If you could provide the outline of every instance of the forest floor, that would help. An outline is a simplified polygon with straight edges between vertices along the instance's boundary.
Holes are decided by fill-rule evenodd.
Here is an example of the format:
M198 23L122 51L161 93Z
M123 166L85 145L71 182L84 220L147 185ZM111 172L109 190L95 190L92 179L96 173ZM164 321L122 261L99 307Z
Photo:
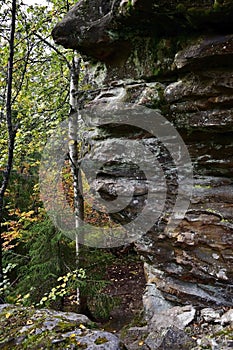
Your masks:
M111 296L119 299L119 304L111 311L109 321L103 324L103 326L106 330L113 332L118 332L126 325L133 321L133 319L139 315L143 308L142 301L142 296L144 292L146 282L143 267L143 262L138 259L133 258L131 259L129 255L127 258L123 257L119 259L119 263L108 267L106 271L106 279L111 282L105 289L105 293Z
M82 254L83 269L89 271L89 278L95 280L103 280L105 284L104 288L96 292L108 298L112 302L111 306L101 305L107 312L100 312L99 305L96 309L96 303L95 295L90 294L92 286L88 286L87 295L88 310L82 312L85 314L101 328L113 333L120 333L121 329L130 324L142 318L142 312L143 308L142 297L144 293L146 285L146 281L144 273L143 262L131 246L128 251L118 249L114 250L93 250L85 247ZM71 303L69 297L66 301L64 311L70 311L77 312L76 305ZM76 299L76 294L73 294L71 301ZM101 314L109 315L104 318Z

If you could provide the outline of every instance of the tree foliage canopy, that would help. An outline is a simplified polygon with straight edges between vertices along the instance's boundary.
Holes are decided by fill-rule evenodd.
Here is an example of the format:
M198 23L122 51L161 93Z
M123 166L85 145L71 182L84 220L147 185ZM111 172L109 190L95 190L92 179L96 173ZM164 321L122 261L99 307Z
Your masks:
M65 50L54 45L51 36L51 31L55 24L73 4L73 0L49 0L47 6L35 5L26 5L23 0L0 0L0 188L9 157L9 131L7 119L8 78L9 67L10 43L13 43L12 82L10 104L10 121L15 132L13 165L9 182L4 195L4 210L0 222L0 232L2 240L0 244L3 249L3 271L6 275L0 282L0 298L7 298L7 301L30 303L38 303L45 293L44 300L48 300L52 294L52 299L61 294L59 282L60 276L65 280L75 275L72 270L76 271L75 250L75 244L64 237L51 223L47 218L39 198L38 172L42 150L51 133L62 120L68 118L70 109L69 98L70 75L74 54L72 50ZM105 296L101 299L100 292L107 283L91 269L87 276L86 282L82 284L86 294L92 297L92 307L99 308L103 315L103 305L109 305L109 299ZM106 255L98 252L94 256L92 251L92 260L103 256L102 262L106 263ZM12 5L16 1L16 19L12 21ZM86 270L89 264L88 260L84 259L80 262ZM11 42L12 25L13 21L15 26L13 42ZM72 196L71 184L68 183L68 196ZM72 285L62 295L66 295L76 285ZM91 209L87 208L87 218ZM84 255L89 255L86 249ZM75 281L77 287L79 281Z
M17 8L14 61L12 96L12 122L17 129L15 149L14 166L14 170L23 173L30 173L38 164L38 160L40 152L51 130L62 120L67 117L69 108L68 100L69 82L69 61L71 61L73 53L70 51L55 47L52 41L50 33L57 20L61 16L67 11L67 6L73 5L62 0L58 1L54 0L49 3L49 6L32 5L28 6L23 4L23 1L18 1ZM7 71L9 51L9 40L11 12L11 1L0 0L0 7L1 11L0 34L0 132L0 169L2 169L6 163L7 151L6 153L7 142L5 116L5 109L7 78Z

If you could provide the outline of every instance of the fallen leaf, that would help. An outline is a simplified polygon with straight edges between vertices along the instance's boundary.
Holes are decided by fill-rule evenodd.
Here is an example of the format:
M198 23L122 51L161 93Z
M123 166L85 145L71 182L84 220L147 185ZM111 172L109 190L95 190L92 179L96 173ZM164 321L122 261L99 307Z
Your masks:
M30 320L27 320L26 324L29 325L33 324L33 321L29 319Z
M74 334L70 334L69 338L71 338L71 339L76 337L76 334L72 333Z

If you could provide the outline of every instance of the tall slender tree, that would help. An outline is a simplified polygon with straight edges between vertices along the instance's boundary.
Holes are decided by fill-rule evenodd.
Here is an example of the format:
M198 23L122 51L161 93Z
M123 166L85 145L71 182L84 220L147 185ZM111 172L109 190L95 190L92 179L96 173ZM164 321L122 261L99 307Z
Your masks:
M14 54L14 50L16 18L16 0L12 0L11 15L11 31L9 45L9 53L7 75L7 90L6 95L5 118L7 126L8 140L8 152L7 163L4 170L2 182L0 190L0 282L4 281L3 280L3 275L2 252L3 248L2 239L2 226L4 203L4 196L8 185L13 164L13 157L14 153L15 139L17 128L13 123L12 112L12 88L13 76Z
M0 19L0 34L0 47L1 51L0 62L0 122L2 127L0 131L0 233L0 283L3 279L3 264L2 259L3 237L6 237L6 232L2 235L3 230L7 230L5 223L7 215L4 209L5 196L9 183L14 157L14 174L30 174L31 164L39 162L39 154L49 134L50 130L69 114L68 94L69 76L71 77L70 100L70 116L78 114L79 104L75 96L79 89L80 75L80 60L73 59L75 54L71 51L55 47L50 38L51 26L51 21L62 13L67 11L72 1L52 0L50 7L30 6L26 7L21 0L0 0L0 14L4 13L4 21ZM75 197L74 201L75 205L76 229L80 226L83 219L83 201L80 189L81 183L80 175L78 171L78 160L79 156L77 136L77 125L74 118L69 119L74 121L70 123L70 136L74 135L74 143L70 145L70 156ZM76 240L76 248L77 264L79 259L79 239L77 233ZM8 54L7 83L5 85L5 63ZM8 145L4 144L7 137ZM9 14L8 6L11 10Z
M78 162L79 158L78 147L78 142L77 138L78 132L78 118L79 108L75 94L78 90L79 79L80 73L80 59L77 59L74 55L72 66L70 72L70 105L69 128L69 155L71 170L73 178L74 202L75 226L76 257L76 264L78 267L79 261L79 236L78 232L83 220L84 216L84 206L81 188L81 177L79 173ZM77 302L80 303L80 296L79 289L77 289Z

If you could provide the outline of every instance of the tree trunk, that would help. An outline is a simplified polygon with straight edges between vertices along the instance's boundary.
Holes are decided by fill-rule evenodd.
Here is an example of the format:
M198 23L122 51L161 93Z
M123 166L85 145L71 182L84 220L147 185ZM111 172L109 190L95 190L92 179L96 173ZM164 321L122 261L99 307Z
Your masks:
M13 125L12 120L12 89L13 75L14 53L14 41L15 35L16 13L16 0L12 0L12 13L11 30L9 46L8 72L7 81L6 107L6 119L8 135L8 158L6 167L3 173L3 177L1 186L0 191L0 282L4 281L3 280L2 251L3 253L2 228L3 217L4 203L4 197L9 181L13 163L13 159L14 149L15 142L16 130Z
M79 170L78 161L80 157L78 149L78 142L77 138L79 117L78 112L79 108L77 100L74 93L78 92L79 86L80 63L80 59L73 58L73 64L71 70L70 96L70 105L69 132L69 155L72 174L73 178L74 198L75 224L76 234L75 232L76 248L76 266L79 267L79 245L81 237L79 228L82 226L84 215L84 205L82 193L82 181L81 176ZM78 288L77 291L77 302L80 303L80 293Z

